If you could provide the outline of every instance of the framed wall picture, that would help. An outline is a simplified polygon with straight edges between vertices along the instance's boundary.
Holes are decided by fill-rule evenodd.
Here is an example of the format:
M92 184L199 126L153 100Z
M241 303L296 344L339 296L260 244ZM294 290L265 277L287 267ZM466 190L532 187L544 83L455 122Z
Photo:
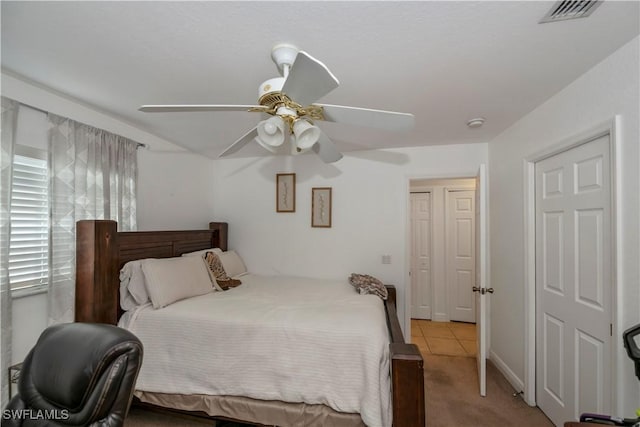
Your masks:
M321 227L330 228L332 221L332 187L319 187L317 188L312 188L312 214L311 223L312 227Z
M276 212L295 212L295 193L296 177L295 173L281 173L277 174L276 185Z

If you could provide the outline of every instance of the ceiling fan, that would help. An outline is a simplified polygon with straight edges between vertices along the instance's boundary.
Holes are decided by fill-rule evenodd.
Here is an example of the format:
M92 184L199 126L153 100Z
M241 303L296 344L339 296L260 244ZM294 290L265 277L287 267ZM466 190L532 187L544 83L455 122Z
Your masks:
M370 127L392 131L410 130L414 124L413 114L362 108L314 103L340 85L338 80L324 64L305 52L289 44L278 44L272 50L271 57L278 67L281 77L268 79L259 86L258 105L142 105L139 110L145 112L191 112L214 111L244 111L266 113L269 117L263 120L223 151L219 158L235 153L251 141L255 141L270 152L282 153L288 140L291 154L298 154L312 150L326 163L332 163L341 159L342 155L323 131L315 125L315 121L325 121Z

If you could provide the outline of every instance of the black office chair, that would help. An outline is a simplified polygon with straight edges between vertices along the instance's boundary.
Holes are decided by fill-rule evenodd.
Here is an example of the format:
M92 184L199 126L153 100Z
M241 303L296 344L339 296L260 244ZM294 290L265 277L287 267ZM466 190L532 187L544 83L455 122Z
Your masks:
M140 340L130 332L112 325L84 323L69 323L49 327L40 336L35 346L29 353L23 363L18 384L18 394L9 402L2 415L2 427L78 426L122 427L130 406L135 383L142 361L143 349Z

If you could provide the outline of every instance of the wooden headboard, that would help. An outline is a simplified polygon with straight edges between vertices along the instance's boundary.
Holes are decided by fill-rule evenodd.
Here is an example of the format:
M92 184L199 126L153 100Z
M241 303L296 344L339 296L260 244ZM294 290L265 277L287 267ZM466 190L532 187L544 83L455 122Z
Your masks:
M79 322L90 322L116 324L121 314L119 299L119 271L125 263L132 260L147 258L165 258L179 256L184 253L216 247L227 251L228 223L210 222L208 230L164 231L118 232L116 222L109 220L83 220L76 223L76 271L75 320Z

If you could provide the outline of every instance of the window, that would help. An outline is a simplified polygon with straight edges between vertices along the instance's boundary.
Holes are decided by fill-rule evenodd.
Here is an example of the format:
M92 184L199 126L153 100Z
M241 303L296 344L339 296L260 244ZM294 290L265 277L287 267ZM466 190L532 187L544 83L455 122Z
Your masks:
M9 279L12 291L46 286L48 281L49 261L49 224L48 167L45 152L17 145L13 165L10 220L11 224L11 230L9 254Z

